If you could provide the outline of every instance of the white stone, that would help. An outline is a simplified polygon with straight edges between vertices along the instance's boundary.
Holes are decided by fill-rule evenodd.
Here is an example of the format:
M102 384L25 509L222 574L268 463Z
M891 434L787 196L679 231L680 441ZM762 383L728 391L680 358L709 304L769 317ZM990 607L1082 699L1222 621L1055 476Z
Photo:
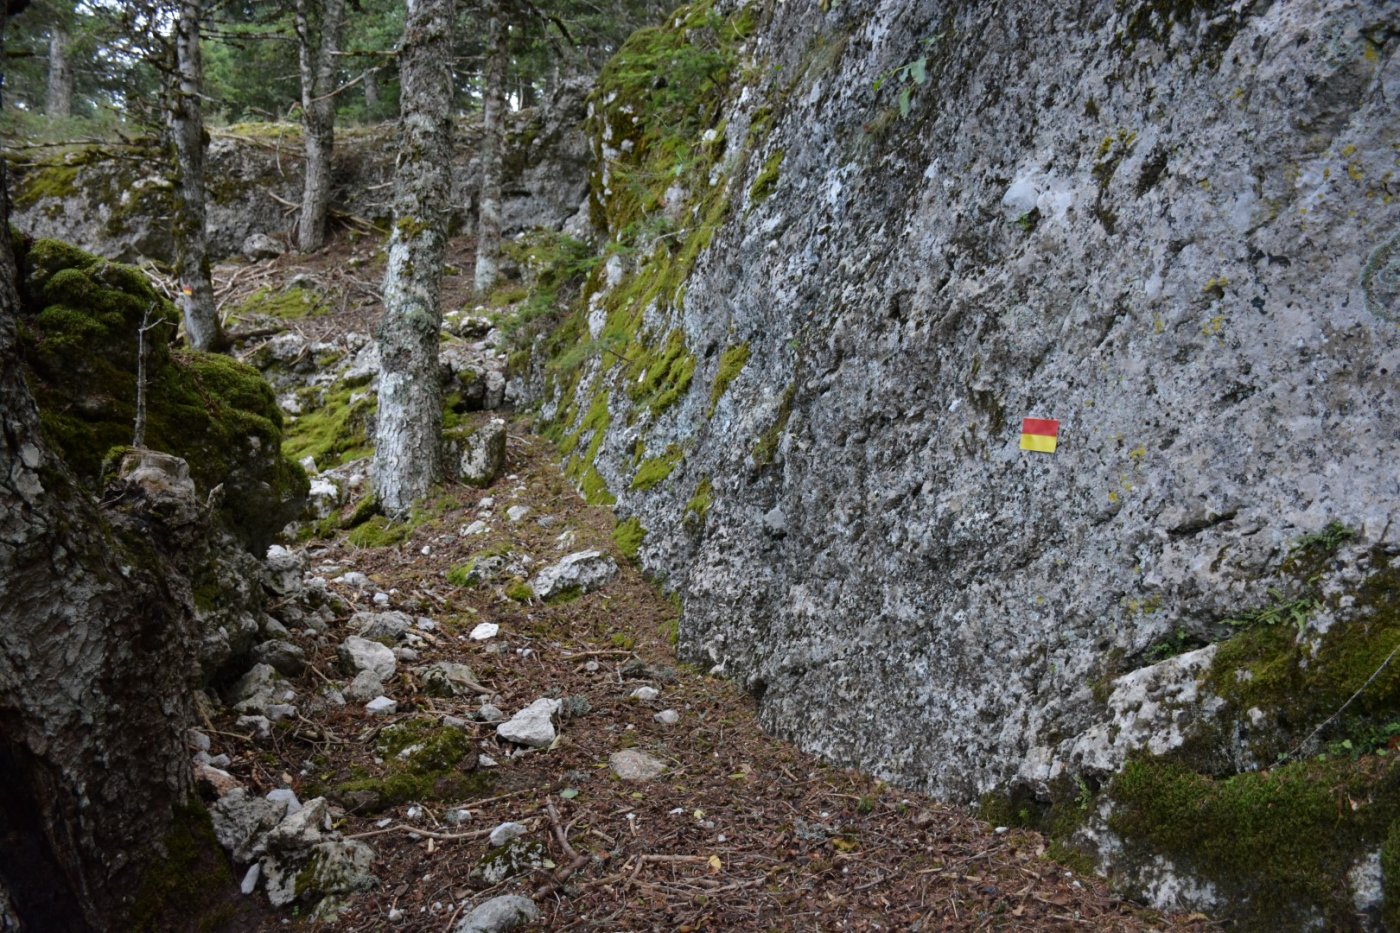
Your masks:
M527 829L521 822L503 822L492 829L489 835L489 841L492 847L502 847L512 840L525 834Z
M520 895L502 895L488 900L471 911L454 929L451 933L505 933L522 925L538 923L543 916L532 900Z
M540 698L497 727L497 735L503 740L533 748L542 748L551 745L556 737L556 731L552 721L561 706L559 699Z
M568 555L556 563L540 571L531 582L531 587L540 599L548 599L555 595L569 591L585 593L594 591L611 581L617 574L618 568L615 562L600 551L586 550Z
M241 894L250 895L255 891L261 874L261 867L260 863L254 863L248 869L244 876L240 885Z
M278 788L266 793L265 799L284 808L284 815L290 815L296 813L301 809L302 805L294 791L289 788Z
M609 767L621 780L634 781L644 781L656 778L668 768L665 762L647 753L634 749L626 749L613 753L609 758Z
M365 707L366 711L374 715L391 715L397 712L398 708L398 704L389 698L381 695L367 703Z
M391 649L384 645L359 636L348 636L337 649L340 661L353 671L371 671L383 682L393 676L398 665Z

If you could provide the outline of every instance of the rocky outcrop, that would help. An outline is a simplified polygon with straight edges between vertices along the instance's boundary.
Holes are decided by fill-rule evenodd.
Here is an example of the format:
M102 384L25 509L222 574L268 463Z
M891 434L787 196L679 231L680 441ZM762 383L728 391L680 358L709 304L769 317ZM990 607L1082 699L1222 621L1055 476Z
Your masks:
M27 235L66 240L107 258L130 262L141 256L170 261L174 254L171 224L173 193L162 149L151 145L78 148L19 171L14 190L16 210L11 220ZM268 253L267 235L286 232L296 218L286 205L301 203L303 149L299 126L287 124L244 124L213 132L208 151L208 230L213 257ZM501 229L507 235L538 227L561 229L578 210L587 190L588 148L579 127L587 84L565 82L546 106L508 115ZM334 155L332 209L387 226L392 218L393 167L399 148L396 125L338 128ZM480 124L466 124L459 128L456 149L460 162L452 172L452 228L468 233L475 227Z
M1393 397L1400 357L1396 279L1400 221L1394 181L1400 48L1382 3L1095 4L1052 18L1034 4L864 2L798 7L696 3L621 51L593 98L593 218L624 246L593 272L577 315L536 347L543 418L585 494L629 516L642 563L681 595L681 654L741 680L757 697L764 723L807 748L951 799L1010 792L1023 820L1066 806L1098 863L1158 903L1233 902L1339 914L1268 871L1217 858L1248 819L1219 817L1220 843L1182 833L1152 801L1177 791L1216 800L1215 777L1252 770L1303 745L1360 738L1400 712L1400 695L1367 679L1385 665L1400 624L1389 598L1400 544L1395 473L1400 433ZM1309 849L1323 875L1381 845L1391 810L1373 808L1336 850ZM686 86L687 67L699 63L764 76L759 87ZM1023 417L1059 420L1058 452L1025 451L1018 441ZM668 72L666 93L695 106L662 112L646 69ZM1327 719L1364 686L1367 708Z

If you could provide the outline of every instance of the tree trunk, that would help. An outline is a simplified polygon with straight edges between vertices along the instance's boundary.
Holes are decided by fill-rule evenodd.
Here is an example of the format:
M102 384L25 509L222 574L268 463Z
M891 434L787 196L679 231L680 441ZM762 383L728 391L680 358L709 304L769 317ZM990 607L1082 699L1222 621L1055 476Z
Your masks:
M182 292L181 305L189 344L196 349L214 351L224 349L224 339L216 310L211 281L207 245L205 191L205 139L201 99L203 75L199 43L203 0L181 0L175 35L176 70L170 108L170 122L176 158L177 190L175 228L177 247L177 266Z
M372 123L377 119L379 107L378 67L366 68L363 74L362 83L365 111L365 122Z
M22 378L17 355L18 273L9 236L0 237L0 776L0 890L5 893L0 918L36 930L84 931L119 927L151 864L163 857L177 807L192 796L190 762L184 743L193 666L192 635L182 596L167 591L159 556L106 525L92 500L44 445L34 402ZM0 161L0 231L9 229L4 165ZM0 38L4 33L7 4L0 4Z
M49 44L48 79L45 112L51 118L67 118L71 116L74 87L74 76L68 55L69 43L69 36L61 25L56 24L52 27Z
M377 499L386 514L398 519L441 478L441 390L438 360L440 332L440 279L445 248L451 148L451 71L453 0L410 0L401 61L402 140L395 182L395 223L390 238L384 293L385 315L378 334L382 366L376 434L375 480Z
M335 88L336 69L334 55L338 51L345 0L296 0L296 26L298 34L305 164L303 199L298 232L298 249L305 254L324 246L331 189L331 163L334 141L335 100L331 95ZM309 7L320 7L319 36L312 35Z
M478 295L483 296L493 288L497 277L500 246L501 214L501 154L504 132L504 88L508 51L508 35L499 0L491 0L489 7L488 49L483 88L483 130L481 148L481 185L478 203L477 247L474 282Z

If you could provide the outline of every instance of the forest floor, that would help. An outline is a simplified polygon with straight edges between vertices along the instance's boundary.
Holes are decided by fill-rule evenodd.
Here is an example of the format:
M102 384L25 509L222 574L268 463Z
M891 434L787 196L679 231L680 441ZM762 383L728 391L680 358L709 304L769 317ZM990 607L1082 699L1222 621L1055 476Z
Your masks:
M368 575L372 588L333 587L356 610L399 609L437 624L417 663L465 662L507 718L539 697L583 698L552 747L528 752L497 739L495 725L472 718L482 699L427 697L412 678L401 674L387 691L400 708L389 718L369 715L359 703L306 711L296 725L259 744L238 736L232 711L215 715L214 751L231 756L230 772L258 793L289 786L304 800L357 776L383 774L375 740L392 722L453 717L497 766L472 770L478 793L466 799L413 800L373 813L347 812L337 829L374 847L377 888L350 899L350 909L331 925L291 914L263 920L258 929L450 931L472 906L499 893L533 896L548 930L1169 930L1209 928L1205 917L1163 916L1113 897L1103 880L1052 862L1041 835L982 823L972 813L822 762L760 729L753 700L729 682L678 662L672 647L678 610L613 543L614 516L605 508L588 507L559 469L557 454L521 414L509 424L507 473L490 488L445 487L404 540L392 546L356 548L344 533L300 545L310 570L329 579L352 570ZM528 555L535 570L589 547L612 555L621 572L603 589L557 605L520 599L504 580L465 588L448 582L447 574L483 552ZM348 297L332 316L297 323L324 334L347 329L372 334L378 296L348 279L377 287L379 268L347 265L356 248L346 243L313 257L309 268L286 258L241 272L243 289L300 271L336 281ZM544 866L485 889L471 875L491 849L486 835L506 820L520 822L548 856ZM312 663L296 688L304 693L345 681L334 663L343 617L324 640L306 646ZM609 766L609 756L625 748L645 752L665 762L665 773L646 782L621 780ZM498 635L480 642L467 635L481 621L499 625ZM653 701L631 697L644 684L660 691ZM674 725L657 720L662 709L680 714ZM524 505L530 514L513 522L506 512ZM374 604L375 591L389 595L389 606ZM479 519L486 531L463 535Z

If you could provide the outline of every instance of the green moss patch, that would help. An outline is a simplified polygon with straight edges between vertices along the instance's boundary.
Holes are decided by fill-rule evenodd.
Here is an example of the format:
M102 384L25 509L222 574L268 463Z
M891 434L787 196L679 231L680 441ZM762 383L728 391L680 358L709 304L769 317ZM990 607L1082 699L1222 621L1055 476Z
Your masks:
M679 446L671 444L662 456L642 461L631 483L631 489L638 491L649 490L669 478L681 461L683 454Z
M713 488L711 478L707 475L700 480L691 498L686 505L684 518L686 522L703 522L713 503Z
M751 208L760 204L768 198L775 189L779 180L781 166L784 159L784 152L778 151L769 156L749 190L749 200Z
M201 930L223 929L233 918L233 908L228 902L234 880L230 866L215 836L208 812L196 802L176 808L172 829L166 836L163 855L146 873L136 897L121 928L141 933L178 929Z
M489 773L474 770L475 758L471 738L460 730L425 719L414 719L386 728L381 734L375 751L385 762L382 775L356 777L337 786L333 794L348 806L370 813L405 803L430 801L463 802L489 793L492 783Z
M290 288L282 290L263 288L255 292L243 301L229 309L228 318L231 323L258 317L267 317L285 321L291 321L328 315L332 310L321 295L313 290L301 288Z
M720 401L727 391L731 383L739 376L750 357L750 347L746 342L728 348L722 355L711 390L706 416L712 417Z
M1239 774L1220 779L1198 774L1180 763L1159 759L1130 759L1107 790L1117 806L1109 826L1130 845L1167 855L1179 866L1205 877L1241 904L1249 925L1268 930L1291 925L1310 911L1319 911L1336 925L1347 925L1353 911L1345 890L1345 874L1360 856L1381 846L1400 810L1400 760L1373 757L1360 761L1299 762L1265 772Z
M761 435L752 452L754 463L760 467L770 465L775 458L780 441L790 419L796 391L796 383L788 385L780 401L777 414L774 421L766 431Z
M1363 741L1384 725L1400 720L1400 659L1388 660L1400 645L1400 568L1390 566L1378 550L1370 555L1372 571L1351 596L1351 605L1323 636L1299 640L1297 629L1291 624L1257 625L1220 644L1206 682L1210 689L1242 711L1258 706L1276 718L1281 744L1298 740L1342 709L1323 739Z
M322 470L373 455L370 427L377 408L377 399L364 390L342 387L326 391L317 401L310 404L306 413L291 421L287 428L283 451L288 457L298 462L309 455Z
M637 559L640 548L646 536L646 532L638 518L634 517L616 524L612 534L613 540L620 552L633 561Z
M222 514L229 527L254 547L263 546L298 511L309 484L301 468L281 454L283 420L272 391L257 371L226 356L170 349L179 317L173 306L158 295L138 270L91 256L64 243L41 239L22 256L27 302L21 317L23 362L48 435L78 477L95 488L102 481L101 470L111 448L132 444L137 410L138 334L146 325L146 446L185 458L200 494L224 485Z
M630 381L630 393L633 399L649 407L654 414L660 414L677 402L689 387L696 367L696 360L686 347L683 330L675 329L670 333L665 344L656 353L635 356L630 373L636 373L636 378Z

